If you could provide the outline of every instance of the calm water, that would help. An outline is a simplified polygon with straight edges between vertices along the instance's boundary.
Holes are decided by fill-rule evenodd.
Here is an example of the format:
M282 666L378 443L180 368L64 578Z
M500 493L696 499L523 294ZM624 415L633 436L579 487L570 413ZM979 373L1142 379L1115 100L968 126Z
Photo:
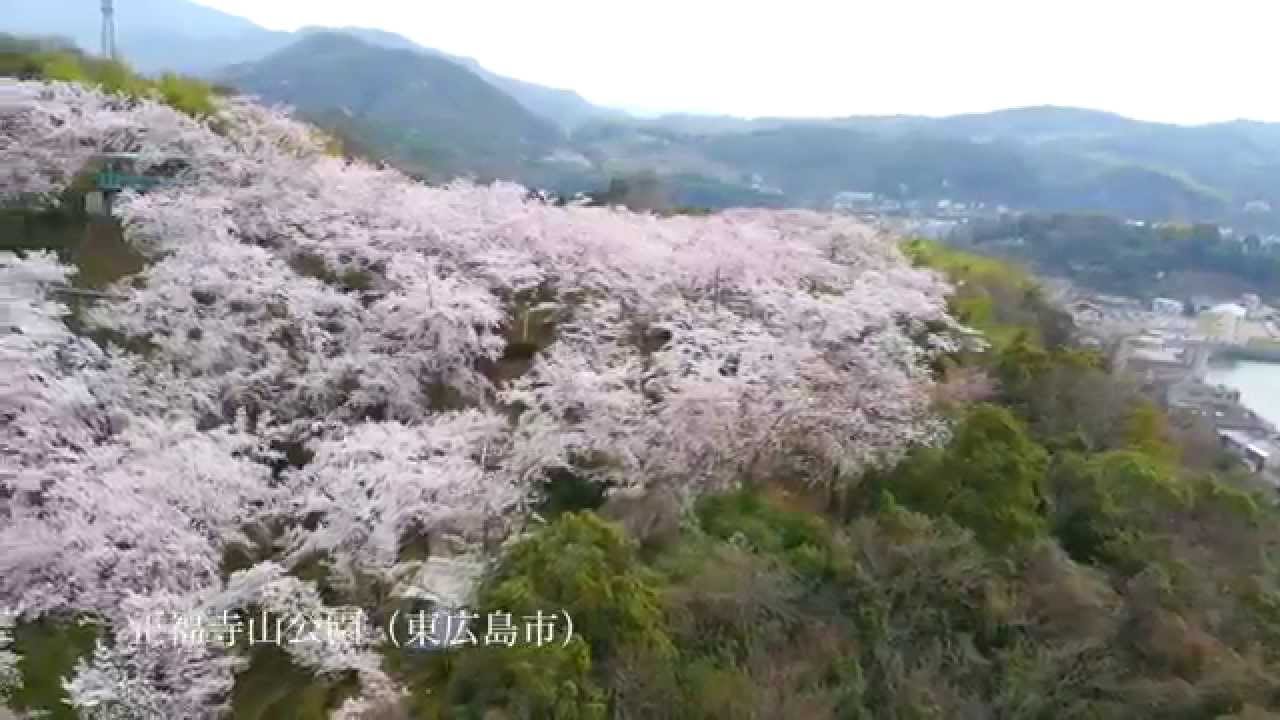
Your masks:
M1231 365L1211 367L1208 380L1213 383L1226 385L1240 391L1242 404L1280 428L1280 364L1251 362L1238 362Z

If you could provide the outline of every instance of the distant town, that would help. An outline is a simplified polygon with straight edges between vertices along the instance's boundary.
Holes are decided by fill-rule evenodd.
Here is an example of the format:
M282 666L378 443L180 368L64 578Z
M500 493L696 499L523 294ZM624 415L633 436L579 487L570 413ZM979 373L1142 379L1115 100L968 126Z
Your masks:
M1244 405L1239 391L1209 380L1214 361L1248 360L1280 363L1280 311L1252 293L1234 297L1194 296L1189 300L1161 297L1146 299L1095 292L1064 278L1044 277L1040 279L1050 299L1070 313L1078 330L1078 343L1108 355L1114 372L1131 376L1175 418L1180 415L1197 419L1212 428L1223 448L1235 455L1261 483L1280 491L1280 428ZM852 214L905 235L947 240L957 230L972 222L1018 214L1006 206L940 200L934 203L902 202L869 192L841 192L833 198L834 211ZM1280 245L1280 235L1258 238L1264 246ZM1237 238L1233 228L1219 228L1223 239ZM1126 220L1129 225L1146 226L1146 220Z
M899 229L908 228L914 235L943 240L958 228L978 220L989 220L1021 214L1022 211L1003 204L974 201L967 202L945 198L934 200L900 200L878 193L862 191L846 191L834 194L830 205L834 211L855 215L869 221L893 221ZM1259 245L1264 248L1280 247L1280 234L1268 233L1255 235L1239 232L1231 226L1219 226L1222 238L1243 242L1255 236ZM1268 202L1255 200L1244 204L1240 209L1245 215L1268 214L1273 210ZM1171 224L1138 219L1127 219L1124 223L1138 227L1158 227Z
M1045 282L1054 299L1070 312L1082 334L1081 343L1109 352L1115 372L1132 375L1163 402L1172 414L1185 413L1204 419L1213 427L1221 442L1270 484L1280 488L1280 434L1272 423L1242 405L1239 391L1209 382L1210 364L1215 358L1280 361L1280 312L1251 294L1231 301L1198 298L1190 305L1170 298L1157 298L1145 304L1130 298L1090 293L1062 281Z

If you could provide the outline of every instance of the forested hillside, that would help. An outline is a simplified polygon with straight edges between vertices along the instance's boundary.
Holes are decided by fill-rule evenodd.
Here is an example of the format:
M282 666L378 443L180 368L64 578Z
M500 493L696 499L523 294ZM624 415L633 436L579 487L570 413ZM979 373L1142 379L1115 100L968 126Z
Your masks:
M673 132L684 145L708 143L710 156L718 159L727 147L741 173L759 173L792 196L826 198L841 190L872 191L902 200L950 199L1040 210L1101 212L1142 219L1193 221L1223 221L1274 228L1272 213L1246 214L1243 207L1254 200L1274 204L1280 180L1280 136L1271 124L1242 122L1181 126L1137 121L1108 113L1065 107L1030 107L948 117L876 116L806 120L675 117L631 123L632 133L671 138Z
M0 77L70 82L94 85L106 91L136 97L156 97L166 104L190 115L206 116L214 112L214 89L211 85L192 78L171 74L164 74L154 78L142 77L125 64L87 56L77 48L55 39L24 38L0 33Z
M350 27L334 28L318 27L299 30L300 34L340 32L360 39L373 45L393 49L400 49L436 56L462 66L514 99L530 111L564 129L574 128L591 119L598 119L622 113L593 105L573 91L548 87L492 73L474 59L450 55L431 48L424 47L400 35L375 29Z
M592 149L633 166L651 165L661 171L679 167L718 177L726 176L746 188L754 175L783 192L791 203L826 205L841 191L873 192L893 201L919 203L927 208L940 199L1019 209L1107 213L1136 219L1231 222L1254 228L1274 229L1277 223L1270 211L1245 213L1244 205L1256 201L1273 205L1280 201L1273 188L1280 187L1280 146L1266 125L1228 124L1194 127L1164 126L1070 108L1030 108L942 118L896 117L797 120L765 119L751 121L680 116L647 121L592 123L574 134L590 156ZM601 136L613 139L608 144L594 141Z
M162 187L118 203L126 238L148 262L95 305L68 308L57 293L75 271L40 251L5 256L0 269L13 297L0 350L6 371L0 578L0 604L18 612L13 656L6 656L12 706L97 717L217 717L229 706L242 717L337 708L348 718L395 701L403 683L379 629L408 588L442 601L460 601L502 546L537 526L533 507L566 493L665 492L679 504L785 470L828 482L894 461L913 443L931 443L945 427L930 409L930 359L954 345L939 278L908 266L892 241L847 221L796 211L661 219L599 208L555 207L514 186L430 188L398 174L331 156L313 130L252 105L223 101L212 124L142 98L108 95L73 85L5 81L0 196L23 204L55 198L99 152L135 152L140 167L178 156L187 166ZM279 618L358 617L338 641L275 654L238 644L153 645L138 618L223 618L262 611ZM586 625L571 652L608 641L613 623L579 616ZM305 678L321 689L281 699L282 677Z
M941 199L1034 211L1106 213L1133 219L1223 223L1266 235L1280 232L1280 134L1276 125L1244 121L1190 126L1143 122L1108 113L1069 107L1029 107L947 117L744 118L686 115L642 119L594 105L575 92L495 74L473 59L446 54L387 30L363 28L305 28L293 33L270 31L244 19L185 0L130 0L118 13L121 43L126 58L151 74L173 70L241 81L268 102L296 102L310 119L345 134L368 151L415 174L440 179L462 176L495 177L565 194L598 190L616 178L647 174L661 179L678 205L828 208L837 192L871 192L926 212ZM66 36L86 49L97 49L99 28L94 7L75 0L21 1L0 17L0 32ZM333 54L352 67L380 67L388 84L373 83L369 98L351 88L354 73L337 66L308 38L337 32L363 41L374 48L357 56L350 47ZM532 129L528 115L558 133L554 141ZM369 122L347 115L377 105ZM415 57L379 55L397 49Z
M444 181L466 173L488 178L515 177L553 151L561 140L560 131L458 64L417 52L376 47L343 33L316 32L259 62L231 69L222 79L240 90L287 104L324 124L331 124L396 159L402 168Z
M64 200L101 152L137 152L140 173L175 156L186 161L151 192L121 196L118 227L142 266L121 271L100 299L69 304L63 291L83 269L35 246L0 254L0 401L0 609L0 699L17 712L76 719L697 718L1280 718L1280 576L1270 559L1280 539L1280 512L1195 421L1167 417L1096 355L1074 348L1070 317L1047 302L1031 277L997 261L877 233L849 219L797 210L665 216L551 202L514 184L432 186L339 155L316 129L244 101L207 96L212 113L149 86L114 95L82 84L0 79L0 200L32 208ZM295 643L252 634L256 619L316 638ZM399 625L396 620L434 611L457 625Z
M467 69L545 120L558 126L572 127L589 118L609 115L610 111L592 105L572 91L543 86L492 73L473 59L450 55L420 45L396 33L366 28L305 27L294 33L269 30L250 21L189 0L121 0L116 15L119 47L132 65L147 74L179 72L210 79L236 64L258 61L289 46L311 34L339 31L384 48L408 50L448 60ZM14 0L0 16L0 32L61 37L87 51L99 48L100 28L97 4L80 0Z
M1269 299L1280 293L1280 247L1264 243L1259 235L1237 232L1228 238L1216 225L1140 225L1101 215L1059 214L1010 217L995 221L977 221L957 231L951 241L978 252L1001 255L1031 264L1045 273L1067 277L1093 288L1122 295L1151 297L1172 295L1189 302L1192 295L1229 296L1251 291Z

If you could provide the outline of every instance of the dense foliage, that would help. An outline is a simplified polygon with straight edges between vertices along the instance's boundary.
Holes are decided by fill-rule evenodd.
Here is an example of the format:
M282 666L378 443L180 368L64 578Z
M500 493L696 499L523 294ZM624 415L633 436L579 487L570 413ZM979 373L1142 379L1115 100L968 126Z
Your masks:
M606 118L580 128L573 137L582 153L632 168L653 168L663 173L694 172L705 177L726 178L747 192L756 178L782 191L788 204L828 204L836 193L847 191L871 192L929 211L937 200L947 200L1041 211L1101 212L1150 220L1223 221L1275 230L1275 214L1244 212L1251 200L1277 204L1279 146L1271 126L1240 123L1190 127L1164 126L1073 108L1035 107L941 118L903 116L802 119L675 116L626 122Z
M872 472L820 492L780 477L734 493L705 497L679 526L644 520L661 502L607 503L595 513L567 513L518 547L479 593L481 602L499 606L513 592L548 606L571 605L584 629L608 620L606 630L586 630L572 657L538 662L481 648L395 666L410 682L414 717L837 718L1264 718L1280 716L1274 609L1279 578L1268 557L1280 539L1280 518L1270 499L1245 492L1216 452L1195 456L1193 439L1093 358L1065 346L1049 349L1032 339L1045 308L1037 298L1000 295L1026 278L1008 267L920 243L913 254L945 263L972 294L987 292L1024 324L1003 328L1010 341L984 354L955 354L951 372L982 372L995 380L956 406L953 439L942 448L922 448L889 472ZM618 527L601 523L596 514L621 520Z
M314 678L323 690L296 696L359 718L397 697L397 681L383 670L376 633L335 646L287 645L282 657L236 647L154 647L138 641L138 619L160 613L218 617L237 609L309 614L363 611L371 624L409 587L439 600L464 598L490 552L530 519L525 511L562 482L584 484L602 494L663 491L678 506L710 493L781 475L830 488L870 468L889 468L909 447L938 441L945 428L931 407L934 359L957 347L940 277L908 264L894 242L852 221L803 212L744 211L708 217L659 217L599 208L558 207L511 185L427 187L394 172L332 156L317 131L249 103L221 102L215 119L193 118L151 99L56 82L5 81L0 87L0 198L57 197L100 152L136 152L140 171L164 164L167 183L145 194L125 193L117 204L126 240L146 261L142 270L117 282L98 305L71 310L56 298L73 271L44 252L0 256L0 282L7 296L0 339L0 463L0 604L17 610L20 628L88 621L98 643L59 684L23 673L18 709L60 709L65 698L85 717L217 717L227 708L270 714L287 701L250 697L263 671ZM561 659L567 672L608 647L591 601L576 605L595 638ZM491 601L531 606L573 585L537 586L527 598L499 572ZM611 572L631 552L620 542L600 571ZM596 541L612 529L568 534ZM652 609L626 622L653 625ZM33 683L54 693L31 697Z
M35 40L0 34L0 77L71 82L100 87L106 92L123 94L140 98L155 98L185 113L198 116L208 116L214 112L213 87L201 81L165 72L155 79L140 76L123 63L90 57L75 48L63 45L55 41Z
M74 272L47 253L0 254L0 406L0 606L17 610L0 632L0 693L13 708L71 718L739 718L1266 718L1280 715L1280 575L1269 559L1280 537L1273 499L1254 494L1200 427L1167 417L1094 354L1073 348L1070 320L1044 300L1031 278L1000 263L920 241L905 247L850 220L794 211L664 216L551 203L512 185L425 187L395 172L332 156L316 131L249 103L220 102L215 125L155 102L61 83L0 84L0 197L57 196L96 152L137 151L145 164L186 158L166 185L119 203L125 238L146 262L96 305L71 310L55 294ZM576 628L568 642L413 652L390 646L376 629L399 609L464 604L481 614L567 612ZM352 617L360 630L317 645L148 645L138 619L165 612L218 617L234 611Z
M1068 275L1085 284L1121 294L1170 294L1187 301L1194 291L1227 294L1249 289L1270 297L1280 285L1280 245L1265 245L1257 234L1237 234L1227 238L1217 225L1137 224L1099 215L1030 215L970 224L954 239L978 251L1012 256L1058 275ZM1189 274L1202 276L1198 278L1185 278Z

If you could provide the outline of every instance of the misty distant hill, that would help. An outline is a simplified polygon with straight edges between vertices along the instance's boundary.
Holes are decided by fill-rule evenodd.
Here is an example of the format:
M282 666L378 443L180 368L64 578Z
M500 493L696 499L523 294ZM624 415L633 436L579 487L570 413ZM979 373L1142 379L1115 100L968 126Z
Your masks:
M302 34L300 40L260 60L235 66L219 77L239 89L270 101L288 104L320 124L341 129L398 161L402 166L441 179L461 173L484 177L520 177L521 169L551 152L563 140L560 130L459 64L419 51L375 46L346 33L313 31Z
M243 18L186 0L120 0L116 5L118 46L130 64L145 74L172 71L212 77L228 66L260 60L311 33L333 31L329 28L308 27L296 33L271 31ZM340 31L381 47L427 53L460 64L532 111L562 127L572 127L588 119L618 114L618 112L596 107L573 91L547 87L491 73L473 59L454 56L421 46L396 33L364 28L340 28ZM100 14L97 0L5 0L0 15L0 32L29 35L54 35L65 37L87 51L97 51L100 40Z
M1102 111L1056 106L1040 106L1008 109L985 113L964 114L936 119L913 118L916 129L932 128L947 134L1035 142L1074 137L1094 137L1130 131L1138 123L1122 116Z
M588 124L573 134L582 146L595 147L626 166L662 165L677 156L684 171L703 163L703 171L781 190L792 204L823 206L839 191L872 192L890 199L926 204L947 200L1024 209L1094 211L1145 219L1233 222L1248 228L1280 229L1280 219L1265 208L1280 208L1280 125L1240 121L1192 127L1145 122L1094 110L1044 106L935 118L916 116L863 116L823 119L742 118L683 115Z
M529 110L566 129L572 128L592 119L617 118L625 115L619 111L602 108L590 103L574 91L549 87L496 74L489 71L474 59L448 54L435 49L422 46L398 34L376 29L348 27L332 28L312 28L304 28L300 33L327 32L335 31L352 35L372 44L384 47L425 53L457 63L509 95Z
M141 71L149 73L171 70L195 74L207 74L226 65L260 58L288 44L292 34L267 30L245 19L185 0L122 0L116 3L117 43L129 63ZM0 16L0 31L22 34L63 36L89 52L97 52L100 42L100 3L93 0L6 0Z
M383 30L307 28L296 33L271 32L246 20L184 0L123 0L117 3L120 43L127 59L145 71L176 69L222 79L272 101L292 103L314 120L343 131L356 143L405 167L440 179L455 174L508 178L565 192L599 189L618 176L650 174L668 185L672 198L719 207L740 204L826 206L842 191L866 192L925 208L943 200L1033 210L1095 211L1140 219L1229 222L1247 230L1279 232L1280 188L1280 125L1242 121L1192 127L1139 121L1100 111L1047 105L937 118L904 115L798 119L689 115L638 118L592 105L574 92L494 75L473 59L449 55ZM66 36L89 50L98 43L98 4L84 0L9 0L0 18L0 31Z

